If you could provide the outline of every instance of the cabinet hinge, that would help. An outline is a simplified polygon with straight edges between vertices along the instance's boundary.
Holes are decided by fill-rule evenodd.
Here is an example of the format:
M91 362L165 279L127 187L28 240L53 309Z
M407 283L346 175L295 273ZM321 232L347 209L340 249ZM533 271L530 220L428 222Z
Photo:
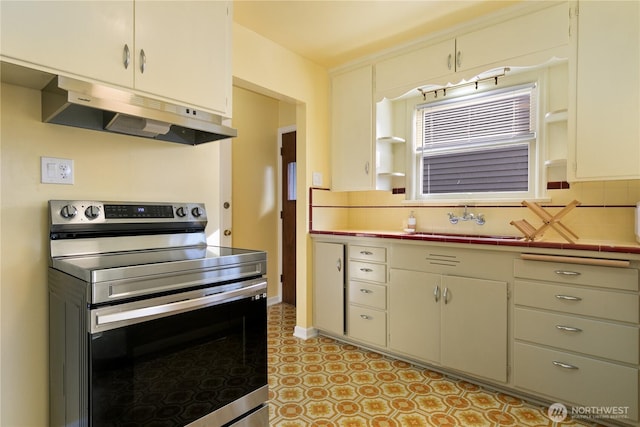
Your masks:
M507 382L510 378L511 374L511 366L509 365L507 365L506 374L507 372Z
M511 292L508 288L507 290L507 300L510 300L511 298Z

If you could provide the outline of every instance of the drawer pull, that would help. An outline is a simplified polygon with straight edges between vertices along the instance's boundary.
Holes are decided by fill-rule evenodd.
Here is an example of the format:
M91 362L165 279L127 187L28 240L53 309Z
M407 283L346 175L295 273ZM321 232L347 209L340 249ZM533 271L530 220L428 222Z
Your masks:
M556 328L563 331L570 332L582 332L582 329L568 326L560 325L556 325Z
M367 273L374 271L372 270L374 269L366 268L360 268L360 271Z
M565 270L554 270L555 274L566 276L577 276L582 275L580 274L582 273L573 271Z
M362 288L361 290L360 288L360 292L366 294L370 294L374 292L371 290Z
M342 261L339 257L336 262L336 267L338 272L340 272L342 269Z
M359 254L368 256L370 255L373 255L373 252L365 250L359 252L361 253Z
M434 290L434 294L435 302L438 303L440 299L440 289L438 285L437 284Z
M554 296L558 299L572 301L582 301L582 298L568 295L563 295L561 294Z
M556 366L560 367L564 369L576 370L580 368L577 366L561 362L557 361L553 361L552 363Z
M365 320L371 320L372 318L373 317L363 314L361 314L360 317Z

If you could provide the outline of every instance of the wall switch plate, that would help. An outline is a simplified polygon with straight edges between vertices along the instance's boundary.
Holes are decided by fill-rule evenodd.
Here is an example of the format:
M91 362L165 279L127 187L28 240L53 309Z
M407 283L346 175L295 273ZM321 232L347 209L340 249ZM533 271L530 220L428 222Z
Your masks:
M74 184L74 162L70 159L66 159L46 157L41 157L41 183L68 184Z
M321 172L313 172L312 175L312 185L315 186L322 186L323 177Z

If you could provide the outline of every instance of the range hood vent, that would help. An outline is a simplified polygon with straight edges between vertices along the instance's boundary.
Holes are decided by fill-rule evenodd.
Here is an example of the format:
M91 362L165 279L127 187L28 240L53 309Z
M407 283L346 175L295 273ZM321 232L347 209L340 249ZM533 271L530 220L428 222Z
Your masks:
M223 125L221 117L191 108L139 96L120 89L98 85L57 75L42 91L42 120L46 122L101 131L113 132L165 141L194 145L238 136L237 130Z

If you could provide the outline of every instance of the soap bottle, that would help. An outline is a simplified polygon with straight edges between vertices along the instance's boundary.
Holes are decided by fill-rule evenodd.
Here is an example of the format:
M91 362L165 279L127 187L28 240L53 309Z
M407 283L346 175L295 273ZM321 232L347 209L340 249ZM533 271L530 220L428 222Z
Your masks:
M408 232L413 233L416 231L416 226L417 222L415 217L414 215L414 211L411 211L407 221L407 228Z

